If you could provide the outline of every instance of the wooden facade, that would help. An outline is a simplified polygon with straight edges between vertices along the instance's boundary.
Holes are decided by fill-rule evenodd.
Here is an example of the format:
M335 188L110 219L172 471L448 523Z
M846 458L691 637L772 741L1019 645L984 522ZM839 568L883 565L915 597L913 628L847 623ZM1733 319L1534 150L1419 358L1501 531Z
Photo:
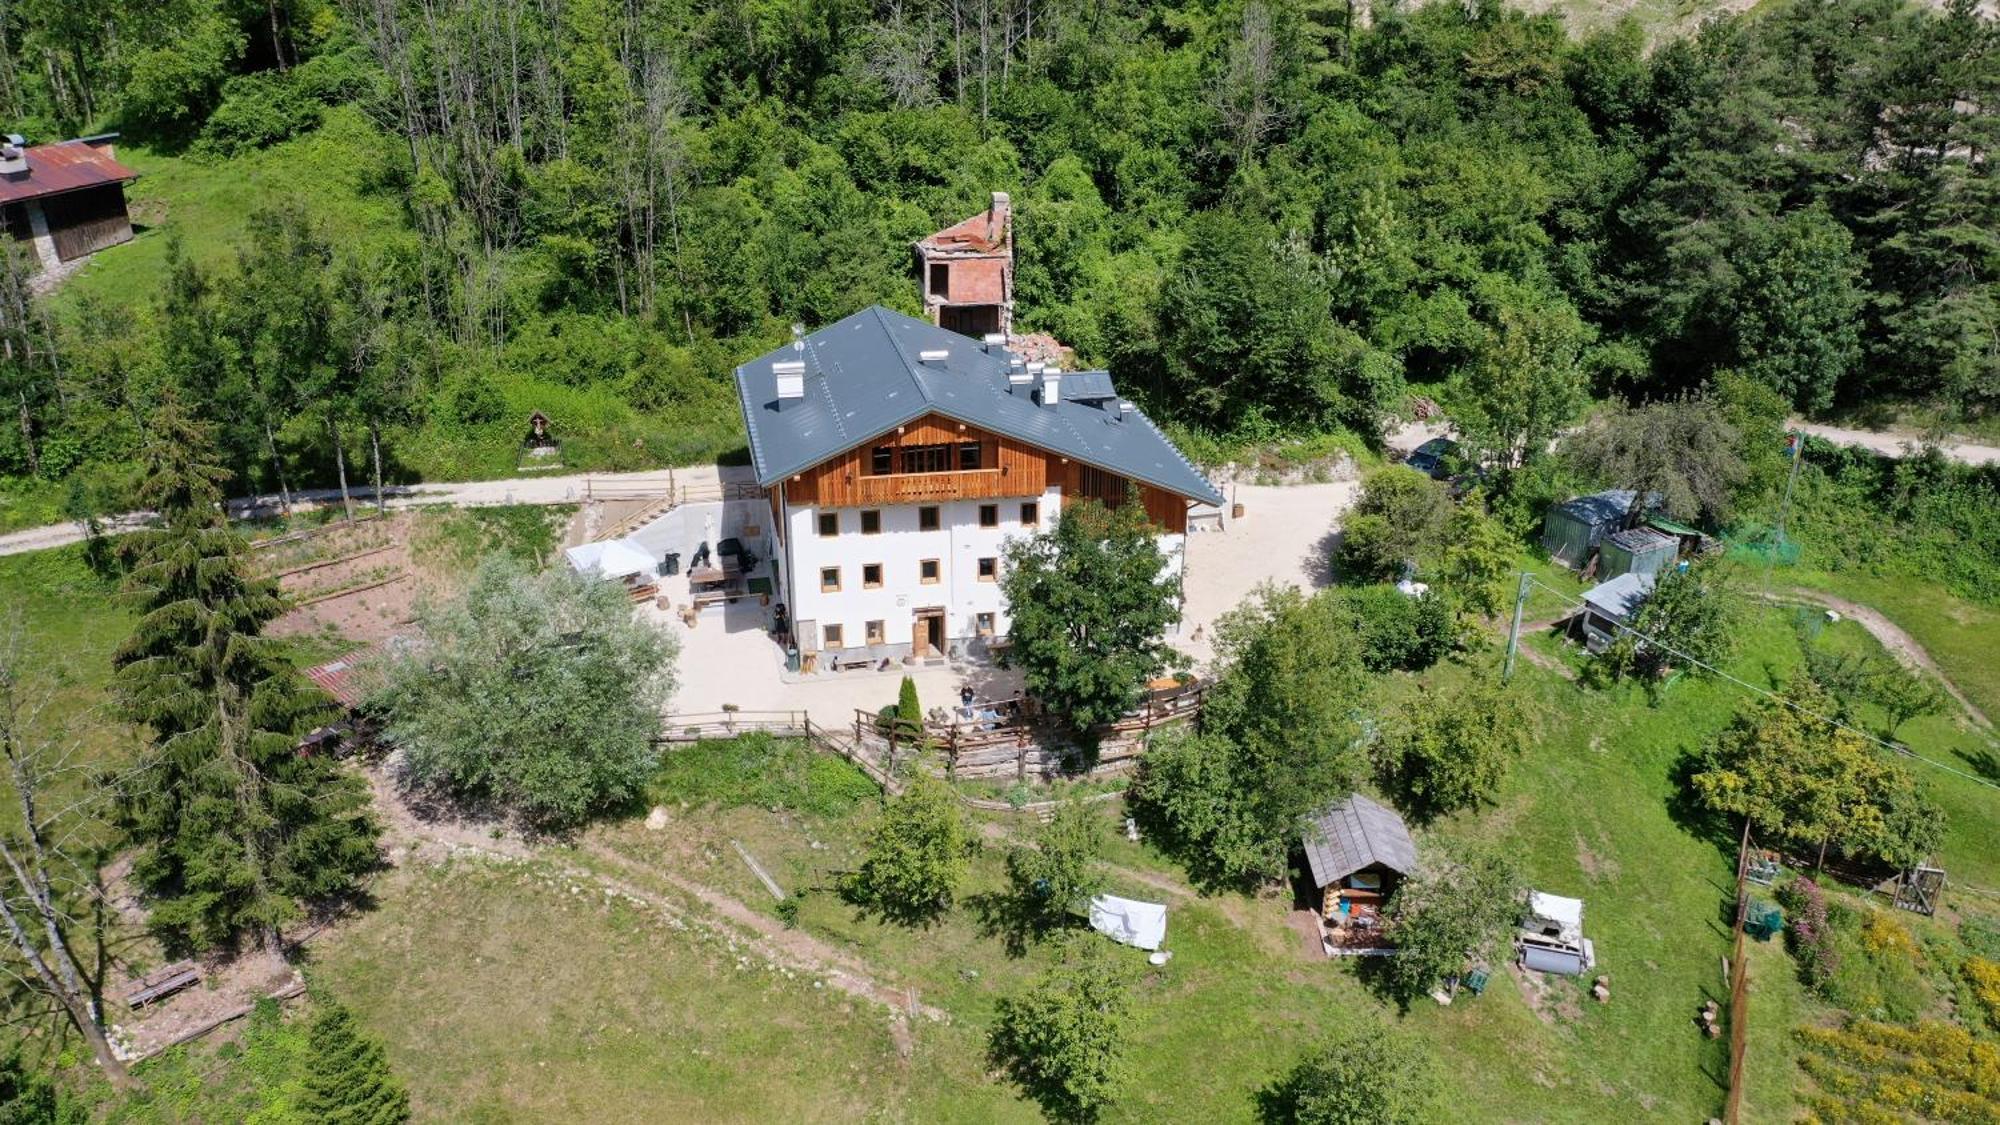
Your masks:
M1185 534L1188 502L1183 497L1070 459L1012 438L992 434L939 415L931 415L864 442L797 475L785 490L788 504L821 508L867 507L966 499L1039 498L1050 485L1059 485L1065 505L1079 498L1093 498L1117 507L1135 486L1150 521L1164 533ZM972 456L965 448L977 443L979 469L950 468L942 471L903 471L906 453L913 459L931 455L941 447L951 466L963 465Z
M41 202L59 261L70 261L108 247L130 241L133 233L121 184L111 184L46 198Z

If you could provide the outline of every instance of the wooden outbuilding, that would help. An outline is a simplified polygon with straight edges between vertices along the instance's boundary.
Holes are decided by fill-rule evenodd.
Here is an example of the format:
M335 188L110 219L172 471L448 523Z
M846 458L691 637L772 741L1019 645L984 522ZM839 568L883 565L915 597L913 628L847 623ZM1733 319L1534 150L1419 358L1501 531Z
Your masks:
M0 216L11 239L31 245L43 270L132 239L133 232L124 196L124 185L138 174L115 160L112 134L31 147L17 134L9 134L0 145Z
M1402 818L1389 808L1357 792L1316 815L1302 838L1312 884L1318 890L1320 915L1335 932L1357 931L1365 935L1380 931L1380 911L1401 880L1416 871L1417 855L1413 840Z

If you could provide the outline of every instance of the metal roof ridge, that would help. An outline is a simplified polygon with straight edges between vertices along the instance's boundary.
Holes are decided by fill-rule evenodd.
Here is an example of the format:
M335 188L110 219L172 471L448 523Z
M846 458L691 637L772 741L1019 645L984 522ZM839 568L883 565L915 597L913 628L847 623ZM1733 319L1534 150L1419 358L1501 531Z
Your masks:
M901 362L905 373L917 389L918 397L928 404L935 404L921 371L902 350L885 317L889 311L878 302L870 305L868 309L892 351Z

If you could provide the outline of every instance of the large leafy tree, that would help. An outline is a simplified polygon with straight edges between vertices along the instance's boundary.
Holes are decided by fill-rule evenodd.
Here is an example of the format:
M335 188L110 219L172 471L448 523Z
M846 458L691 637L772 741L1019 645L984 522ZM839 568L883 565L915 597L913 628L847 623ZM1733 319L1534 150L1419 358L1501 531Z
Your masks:
M992 1054L1054 1120L1090 1122L1112 1101L1122 1077L1121 1063L1129 1033L1131 973L1110 945L1094 935L1073 935L1064 941L1057 963L1019 993L1002 999L990 1046Z
M675 646L669 635L633 618L624 588L562 567L537 573L510 557L495 554L481 563L463 594L419 613L422 641L391 658L381 701L387 712L390 737L404 750L410 784L476 806L488 806L514 813L535 829L558 832L637 797L657 760L652 738L658 731L661 707L671 691Z
M1735 362L1743 372L1769 385L1802 410L1825 410L1860 358L1861 313L1865 295L1859 283L1863 263L1847 230L1826 211L1815 207L1757 225L1745 239L1737 269L1740 280L1728 304L1728 316L1735 333Z
M1183 661L1164 641L1165 628L1179 616L1174 585L1164 573L1166 561L1140 504L1133 500L1110 509L1088 501L1067 506L1053 529L1008 542L1002 584L1012 619L1006 663L1022 670L1026 690L1048 709L1081 729L1113 721L1135 706L1147 681Z
M1281 877L1289 849L1305 817L1351 786L1361 769L1357 715L1369 692L1356 627L1341 598L1332 590L1308 598L1292 587L1269 587L1216 623L1218 677L1205 702L1201 732L1156 740L1131 791L1134 802L1174 840L1197 876L1207 882L1234 883Z
M1696 800L1711 811L1748 818L1758 838L1823 853L1830 846L1908 866L1925 859L1941 843L1942 819L1909 770L1850 728L1828 721L1837 711L1824 689L1807 677L1799 677L1781 694L1748 705L1699 755L1691 783Z
M247 930L269 949L280 947L282 926L300 916L304 901L342 892L375 861L375 831L359 781L330 758L298 749L301 736L333 715L330 703L303 680L263 629L284 607L273 582L251 576L238 535L222 521L220 484L227 474L208 462L209 434L171 399L151 418L142 492L162 523L127 539L133 562L125 587L139 621L115 654L115 686L127 714L148 729L152 744L138 771L123 783L124 809L139 852L133 873L153 898L152 924L186 944L206 948Z
M1669 515L1717 526L1730 516L1734 499L1747 474L1742 437L1716 400L1699 394L1632 407L1616 401L1607 403L1587 425L1564 440L1561 453L1583 477L1634 491L1633 517L1644 510L1645 499L1656 494Z
M1503 311L1498 327L1490 331L1455 387L1456 421L1466 441L1478 452L1509 467L1540 455L1585 406L1587 391L1581 355L1592 334L1566 302L1546 300Z

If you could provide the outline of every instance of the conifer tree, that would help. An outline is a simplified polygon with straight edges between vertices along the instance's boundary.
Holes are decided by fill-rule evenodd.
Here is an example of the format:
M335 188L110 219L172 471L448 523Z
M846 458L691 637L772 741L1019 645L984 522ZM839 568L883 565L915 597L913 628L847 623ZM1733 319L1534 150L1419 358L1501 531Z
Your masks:
M209 433L170 398L153 417L144 457L143 498L159 515L161 526L133 535L126 593L141 614L137 626L115 655L117 689L127 717L150 728L152 747L122 792L124 819L141 850L133 872L154 899L154 927L188 945L214 946L247 929L267 948L278 948L283 924L298 916L300 900L339 892L374 861L374 831L359 782L328 759L298 753L298 736L329 717L328 705L285 663L275 642L260 633L284 608L275 586L248 573L241 540L225 523L220 506L223 471L208 461Z
M308 1034L305 1092L302 1104L306 1119L319 1125L395 1125L410 1119L409 1096L401 1080L392 1072L380 1042L360 1027L349 1009L323 997Z

